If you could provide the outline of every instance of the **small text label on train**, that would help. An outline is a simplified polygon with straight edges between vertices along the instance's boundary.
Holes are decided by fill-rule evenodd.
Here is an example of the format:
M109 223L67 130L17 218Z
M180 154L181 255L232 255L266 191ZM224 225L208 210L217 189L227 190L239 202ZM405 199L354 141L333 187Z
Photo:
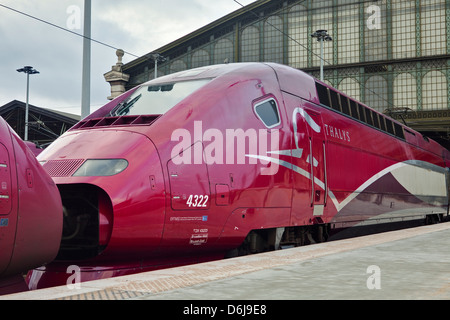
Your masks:
M343 130L337 127L326 124L324 124L326 135L346 142L350 142L351 141L350 136L350 132L348 131Z

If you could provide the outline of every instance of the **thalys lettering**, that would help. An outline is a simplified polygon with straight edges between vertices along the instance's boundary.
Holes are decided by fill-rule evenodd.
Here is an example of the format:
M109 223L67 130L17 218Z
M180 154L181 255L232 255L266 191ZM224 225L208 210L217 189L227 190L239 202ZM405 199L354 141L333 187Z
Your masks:
M337 127L326 124L324 124L325 131L327 135L328 136L341 140L345 142L351 142L350 137L350 132L348 131L343 130Z

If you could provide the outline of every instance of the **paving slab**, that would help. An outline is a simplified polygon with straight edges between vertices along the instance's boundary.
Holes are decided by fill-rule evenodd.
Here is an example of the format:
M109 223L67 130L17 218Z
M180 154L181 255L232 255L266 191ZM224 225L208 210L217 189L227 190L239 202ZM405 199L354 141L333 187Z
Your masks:
M450 299L450 222L406 229L282 250L180 267L147 272L126 276L80 283L80 288L70 289L66 286L37 290L9 295L0 296L0 300L49 300L53 299L74 300L235 300L292 300L355 299L359 300L398 299L445 300Z

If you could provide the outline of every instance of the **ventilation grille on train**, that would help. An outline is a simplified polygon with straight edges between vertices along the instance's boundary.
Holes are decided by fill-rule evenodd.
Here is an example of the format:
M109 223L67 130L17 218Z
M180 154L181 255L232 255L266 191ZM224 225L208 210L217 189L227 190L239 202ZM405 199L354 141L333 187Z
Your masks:
M43 164L43 167L51 177L67 177L72 175L80 166L84 161L84 159L69 159L65 160L50 160Z
M99 118L95 118L81 121L75 125L72 129L78 129L93 128L113 126L141 125L148 125L152 123L162 115L133 115L131 116L119 116Z

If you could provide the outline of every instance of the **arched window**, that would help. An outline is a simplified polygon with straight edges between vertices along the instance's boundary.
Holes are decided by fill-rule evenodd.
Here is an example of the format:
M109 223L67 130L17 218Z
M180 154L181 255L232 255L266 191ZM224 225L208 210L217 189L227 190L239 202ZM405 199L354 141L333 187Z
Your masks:
M208 65L210 64L210 56L208 52L206 50L200 49L201 50L197 50L192 54L191 63L191 67L194 68L195 68Z
M278 16L270 16L264 24L264 61L270 62L283 63L283 23L282 19Z
M214 64L219 64L223 63L226 59L229 63L234 62L234 58L233 45L232 41L228 39L221 39L219 40L218 40L214 47Z
M382 112L389 107L387 93L387 81L383 77L379 76L372 76L366 81L365 88L365 99L364 103L370 107L377 110L377 111Z
M181 60L174 60L170 65L170 73L173 73L185 70L187 69L187 66L185 62Z
M260 42L259 29L254 26L248 26L242 31L241 42L241 62L252 62L259 61Z
M422 56L445 54L446 52L446 27L445 23L446 19L446 9L445 0L421 0L421 36Z
M353 78L344 78L340 83L338 87L338 89L347 95L358 101L360 101L360 85L358 81L357 81Z
M325 0L323 1L313 1L312 4L313 9L312 12L312 21L311 26L313 32L317 30L327 30L329 35L333 38L336 36L332 34L333 28L333 2L330 0ZM333 63L333 50L334 40L329 42L324 42L324 66L326 66ZM315 37L312 41L312 49L313 53L312 58L312 66L319 66L321 58L320 55L320 43Z
M409 108L413 110L417 110L417 84L415 78L409 73L402 73L396 77L394 81L394 106L398 108Z
M355 63L359 62L360 48L359 19L359 4L350 4L341 7L337 18L338 20L337 27L338 35L332 38L334 42L335 40L338 47L338 60L339 64Z
M394 0L392 2L392 44L393 58L398 59L407 58L416 56L416 41L415 36L416 32L415 14L416 7L414 1Z
M296 5L291 8L288 17L288 32L289 36L288 43L288 51L289 65L295 68L302 68L307 67L307 60L308 54L307 50L308 40L307 12L307 8L302 5Z
M424 110L443 110L448 108L447 103L447 80L444 73L437 71L430 71L424 76L422 84L422 95L423 99L422 108Z

